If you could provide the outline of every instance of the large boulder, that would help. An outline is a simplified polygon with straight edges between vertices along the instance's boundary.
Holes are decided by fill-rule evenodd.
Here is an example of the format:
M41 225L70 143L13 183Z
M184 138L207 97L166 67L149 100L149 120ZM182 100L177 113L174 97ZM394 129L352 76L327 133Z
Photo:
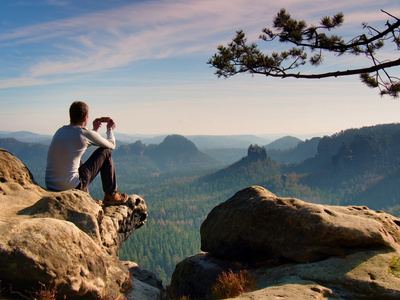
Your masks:
M361 248L387 249L394 250L400 249L400 219L394 217L383 212L370 210L366 207L347 206L349 207L322 205L307 203L295 198L280 198L260 186L253 186L240 191L226 201L215 207L208 215L200 228L201 240L201 250L209 253L217 257L234 260L265 261L271 260L276 261L313 262L332 256L347 255Z
M69 299L79 298L90 299L117 299L125 289L131 285L131 275L126 267L118 258L118 249L132 232L143 225L147 220L146 205L143 199L136 195L130 195L126 205L114 206L100 206L87 193L77 190L71 190L63 192L48 192L37 185L28 170L15 156L0 148L0 282L4 292L11 289L20 293L27 293L40 290L44 285L57 291L61 300L65 296Z
M242 299L400 299L400 277L390 268L399 256L400 219L383 212L370 210L366 207L321 205L308 203L292 198L280 198L260 186L253 186L238 192L225 202L218 205L208 215L200 228L202 253L186 258L178 264L172 276L169 292L171 297L178 298L188 296L192 299L205 299L211 296L213 287L222 272L248 270L258 285L258 290L242 295Z

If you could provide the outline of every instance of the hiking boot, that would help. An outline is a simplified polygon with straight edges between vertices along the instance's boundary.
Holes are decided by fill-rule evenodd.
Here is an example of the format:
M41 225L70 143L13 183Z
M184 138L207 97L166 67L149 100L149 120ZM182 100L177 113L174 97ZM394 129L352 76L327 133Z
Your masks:
M128 198L126 193L122 193L122 194L117 191L112 194L105 194L103 200L103 205L118 205L126 203Z

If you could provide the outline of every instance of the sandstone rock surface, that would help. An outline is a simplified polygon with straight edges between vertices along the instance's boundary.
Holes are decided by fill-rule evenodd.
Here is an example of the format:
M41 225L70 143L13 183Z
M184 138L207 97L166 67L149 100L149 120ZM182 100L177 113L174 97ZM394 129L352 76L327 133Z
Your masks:
M280 198L258 185L241 190L225 202L218 205L210 212L201 227L201 253L185 259L177 265L171 280L170 292L173 297L190 296L190 299L204 299L210 296L217 277L224 271L249 270L258 283L258 290L241 296L237 299L400 299L400 279L391 272L389 267L393 258L400 257L399 248L400 232L399 219L385 213L371 210L366 207L348 207L311 204L292 198Z
M0 279L2 288L11 286L14 291L28 292L40 289L41 284L57 287L58 295L65 296L69 299L117 299L131 280L127 266L118 259L118 249L134 230L142 226L147 220L146 205L143 199L136 195L130 195L127 205L102 207L96 203L87 193L77 190L61 192L49 192L36 185L28 170L15 156L0 148Z
M376 248L396 250L400 249L400 220L383 212L372 211L366 207L318 205L304 202L294 198L281 198L276 196L262 187L254 186L238 192L231 198L215 207L208 215L200 228L201 240L201 249L215 256L231 259L262 261L272 260L276 261L313 262L336 255L344 255L352 253L361 248Z
M124 262L124 264L128 269L135 279L132 289L125 293L126 300L143 300L147 299L152 300L160 300L165 299L165 291L163 286L161 280L156 277L155 274L150 271L140 268L137 263L131 262Z

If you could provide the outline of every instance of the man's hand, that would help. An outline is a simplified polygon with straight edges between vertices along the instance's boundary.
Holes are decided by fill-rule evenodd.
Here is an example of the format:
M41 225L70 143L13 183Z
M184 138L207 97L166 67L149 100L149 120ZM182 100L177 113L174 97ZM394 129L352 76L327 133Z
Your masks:
M98 130L101 126L102 125L101 118L96 118L93 122L93 130L97 132L98 132Z
M116 125L113 119L110 118L110 119L107 124L107 130L114 130L116 126Z

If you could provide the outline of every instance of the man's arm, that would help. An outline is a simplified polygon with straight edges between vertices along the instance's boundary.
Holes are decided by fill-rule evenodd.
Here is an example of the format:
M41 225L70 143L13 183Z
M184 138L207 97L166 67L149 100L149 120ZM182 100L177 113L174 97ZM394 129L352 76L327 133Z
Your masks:
M110 119L107 123L107 133L106 131L107 136L108 137L104 138L98 133L99 128L101 127L102 123L100 118L96 118L93 122L93 129L92 131L85 129L84 132L85 137L87 138L90 145L95 145L104 148L111 149L111 150L115 149L115 138L113 133L113 129L115 129L116 125L114 121L110 118Z
M104 148L111 149L111 150L115 149L115 139L112 130L107 130L107 136L108 137L104 138L97 132L92 130L90 130L83 128L84 136L87 138L89 145L93 145L98 146Z

